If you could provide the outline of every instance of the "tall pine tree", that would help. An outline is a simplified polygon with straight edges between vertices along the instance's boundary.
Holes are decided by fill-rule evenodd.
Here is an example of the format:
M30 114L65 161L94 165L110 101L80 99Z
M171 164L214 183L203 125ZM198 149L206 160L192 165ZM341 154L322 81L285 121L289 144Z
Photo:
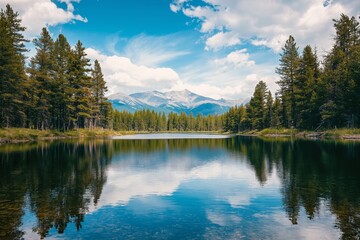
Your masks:
M251 123L252 129L257 129L259 130L264 128L265 126L266 114L266 101L268 93L267 87L265 82L261 81L256 85L255 90L253 96L250 101L249 104L249 118L251 119Z
M355 123L355 119L358 115L357 110L357 99L355 91L358 90L359 80L358 81L360 75L356 66L357 53L360 39L359 24L354 17L349 17L343 14L342 14L338 20L334 20L334 25L336 32L335 39L335 43L329 54L325 57L324 64L324 86L328 92L324 103L321 107L321 113L322 121L329 127L354 127Z
M53 114L51 111L52 105L53 91L52 93L53 85L53 77L54 69L53 52L54 42L46 28L43 28L40 37L33 41L37 51L35 56L31 58L30 64L30 68L27 70L30 74L30 78L32 82L33 92L34 90L33 99L33 107L36 113L34 116L35 117L34 122L36 124L36 128L41 129L47 129L52 127L52 118Z
M314 53L312 49L309 45L304 48L303 53L301 57L298 72L297 81L295 81L295 97L297 104L297 112L298 112L296 121L297 123L297 127L301 129L315 129L317 126L320 118L319 113L319 107L317 103L318 98L317 93L318 82L319 74L319 62L318 64L316 53Z
M92 71L92 98L93 100L91 105L92 115L93 120L91 125L95 127L99 126L103 127L107 127L107 113L109 105L107 103L107 98L104 96L107 91L106 83L99 63L96 59L94 63L94 68Z
M280 87L279 93L282 101L283 111L283 116L282 116L285 127L297 127L297 106L295 92L297 78L297 74L299 66L300 61L298 51L295 40L291 35L286 42L283 48L283 52L280 59L280 66L275 70L280 76L280 81L277 82Z
M25 72L25 58L23 53L27 51L24 44L27 41L24 37L22 33L25 29L21 24L21 20L18 15L18 13L13 11L13 10L8 3L5 9L1 9L0 14L0 104L1 108L0 117L0 127L9 127L14 126L22 127L26 126L26 109L25 98L29 96L29 92L25 89L29 86Z
M91 116L91 88L92 86L91 81L91 77L89 76L90 68L89 70L90 63L89 65L90 60L86 56L85 49L80 41L78 41L71 55L71 63L69 80L72 87L74 91L73 98L73 103L74 111L72 111L71 116L72 121L75 128L82 128L90 126Z

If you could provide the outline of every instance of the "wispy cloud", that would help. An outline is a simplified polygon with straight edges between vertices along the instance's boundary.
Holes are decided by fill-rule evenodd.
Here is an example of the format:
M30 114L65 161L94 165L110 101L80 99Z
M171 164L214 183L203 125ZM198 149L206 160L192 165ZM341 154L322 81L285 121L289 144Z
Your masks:
M180 79L172 88L172 90L177 90L188 89L196 93L218 99L220 98L235 99L247 98L251 96L254 90L255 85L261 80L267 83L268 88L274 93L277 89L276 81L278 81L278 77L274 71L276 64L270 61L256 63L255 54L251 55L247 49L239 49L226 54L220 53L215 55L210 52L205 52L206 54L197 60L192 62L181 68L177 69ZM256 58L262 58L261 55Z
M124 49L124 54L131 59L135 64L157 67L169 61L176 59L176 58L190 54L190 50L183 50L187 48L184 46L188 38L182 34L174 34L162 36L150 36L143 34L141 34L129 40Z

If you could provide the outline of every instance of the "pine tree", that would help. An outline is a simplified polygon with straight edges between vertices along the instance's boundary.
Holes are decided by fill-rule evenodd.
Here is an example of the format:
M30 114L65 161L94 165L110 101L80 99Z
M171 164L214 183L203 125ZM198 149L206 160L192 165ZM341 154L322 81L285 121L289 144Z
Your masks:
M37 114L33 117L35 117L34 121L38 129L47 129L51 127L53 113L51 111L51 100L53 96L52 87L53 89L53 75L54 71L53 50L54 43L49 33L46 28L43 28L41 34L39 38L34 40L33 42L36 48L37 54L30 60L30 68L27 70L30 74L30 80L32 81L34 94L34 104L33 106Z
M299 128L304 129L315 129L319 122L319 107L317 104L317 95L316 93L318 84L319 70L319 64L317 60L316 53L314 53L312 49L309 45L304 48L303 53L300 59L297 81L295 83L295 97L297 104L297 110L298 112L296 121Z
M78 41L72 53L70 73L69 80L70 78L70 84L74 90L74 95L73 102L74 110L71 117L74 127L83 128L89 126L91 119L91 87L92 89L91 79L89 75L90 69L89 70L90 63L89 65L90 60L86 56L85 49L80 41Z
M105 94L107 90L106 83L99 63L96 59L94 63L94 68L92 71L92 99L93 101L91 105L92 119L93 117L92 125L96 127L100 125L100 126L105 127L103 123L106 118L106 107L107 107L106 103L107 99L105 96Z
M282 109L281 102L276 93L275 95L275 99L272 108L272 115L270 127L273 128L277 128L277 129L281 128L282 124Z
M265 110L264 121L264 128L268 128L271 127L271 124L273 116L273 98L270 90L266 94Z
M26 29L21 24L21 20L18 16L18 13L13 11L9 4L7 4L5 10L1 9L0 14L0 104L1 108L0 117L0 127L20 126L21 127L25 126L26 122L26 106L24 100L29 94L27 87L29 86L25 72L25 57L23 53L27 51L24 43L27 41L21 33Z
M321 107L321 113L322 121L329 127L354 127L354 118L357 114L357 109L356 101L357 97L354 97L354 90L356 90L359 81L356 66L354 72L350 71L354 58L351 58L353 50L358 48L360 39L359 24L354 17L349 18L347 15L342 14L339 20L334 20L334 25L336 32L335 39L334 37L335 43L330 53L325 57L324 64L324 86L327 91L327 95L325 101Z
M56 40L53 47L54 73L53 96L53 108L52 112L54 120L54 125L56 129L64 130L69 130L72 126L73 121L71 118L75 109L73 105L74 99L73 100L74 91L73 87L70 82L71 64L72 53L70 45L64 35L60 34Z
M279 93L282 101L283 111L283 120L286 127L297 127L297 106L295 92L297 78L297 74L299 66L299 60L298 48L296 45L295 39L290 35L289 38L286 42L283 48L283 52L280 59L280 66L275 70L280 76L280 81L277 82L280 87Z
M352 50L350 57L349 68L349 77L353 80L354 84L353 90L350 92L348 98L351 99L349 108L352 114L351 116L350 114L350 122L349 127L360 127L360 99L359 95L360 91L360 44L357 44L359 45L353 47Z
M250 101L249 103L249 107L251 110L249 116L251 123L252 129L257 129L259 130L264 128L265 126L265 122L264 122L266 115L266 111L265 100L267 97L268 90L267 89L266 83L262 81L261 81L256 85L255 90L253 96Z

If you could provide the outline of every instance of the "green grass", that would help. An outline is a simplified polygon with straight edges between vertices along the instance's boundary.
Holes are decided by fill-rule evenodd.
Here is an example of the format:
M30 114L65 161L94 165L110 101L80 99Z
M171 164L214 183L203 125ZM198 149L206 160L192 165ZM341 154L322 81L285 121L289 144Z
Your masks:
M15 142L25 142L41 140L47 140L65 138L104 138L112 136L120 135L124 135L146 133L152 133L148 131L117 131L106 129L97 128L89 129L76 129L64 132L59 131L55 130L41 130L22 128L6 128L4 129L0 129L0 143ZM204 131L200 133L221 133L216 131L209 132ZM166 131L166 133L174 133L179 131ZM194 131L192 132L181 132L184 133L199 133Z
M265 136L268 135L281 135L283 136L288 135L288 136L292 135L296 135L299 131L295 129L289 129L283 128L279 129L273 128L265 128L267 129L259 130L261 131L255 130L243 132L240 134L251 135Z
M119 135L131 134L133 132L122 132L104 129L97 128L93 129L79 129L63 132L55 130L41 130L21 128L8 128L4 129L0 129L0 142L12 142L31 141L51 139L66 138L98 138Z
M0 129L0 143L13 142L19 142L56 139L63 138L105 138L110 136L123 135L135 134L144 133L150 133L145 131L141 132L129 131L117 131L105 129L96 128L92 129L77 129L69 131L63 132L55 130L41 130L21 128L9 128L5 129ZM294 129L280 129L269 128L259 131L256 130L252 131L244 132L241 134L246 134L262 136L305 136L308 134L314 133L309 131L301 131ZM321 131L325 134L323 136L327 138L341 138L347 135L360 135L360 129L330 129L332 130ZM207 132L205 131L201 133L221 133L219 132ZM175 131L168 131L168 133L175 133ZM187 132L190 133L199 133L197 132Z
M324 136L327 137L332 137L339 138L343 136L350 135L360 135L360 129L347 129L344 128L340 129L333 129L324 131Z
M60 134L53 131L47 131L49 130L44 131L32 129L18 128L7 128L5 129L0 129L0 139L19 140L35 140L41 138L53 137L58 135Z
M317 132L307 131L300 131L296 129L288 129L284 128L280 129L269 128L259 131L255 130L242 133L243 134L247 134L261 136L270 136L272 135L277 136L275 135L284 136L292 136L305 137L310 134L314 134ZM360 135L360 129L347 129L343 128L345 129L328 129L330 130L318 131L324 134L322 135L326 138L341 138L345 136L356 135Z
M294 129L289 129L283 128L279 129L273 128L267 128L265 129L264 129L259 132L258 131L259 135L294 135L298 133L298 130Z

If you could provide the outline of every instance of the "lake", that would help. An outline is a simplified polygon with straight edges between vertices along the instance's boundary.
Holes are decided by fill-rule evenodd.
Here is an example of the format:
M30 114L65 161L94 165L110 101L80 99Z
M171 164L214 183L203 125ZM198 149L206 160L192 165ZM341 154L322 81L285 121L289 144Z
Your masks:
M165 134L150 134L119 137L106 140L74 140L4 145L0 145L0 239L37 239L42 238L63 239L360 239L360 142L321 141L285 138L265 139L251 137L193 134L189 135Z

